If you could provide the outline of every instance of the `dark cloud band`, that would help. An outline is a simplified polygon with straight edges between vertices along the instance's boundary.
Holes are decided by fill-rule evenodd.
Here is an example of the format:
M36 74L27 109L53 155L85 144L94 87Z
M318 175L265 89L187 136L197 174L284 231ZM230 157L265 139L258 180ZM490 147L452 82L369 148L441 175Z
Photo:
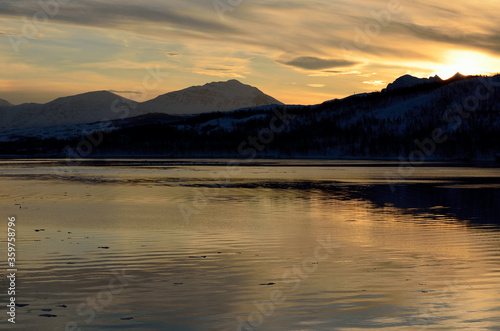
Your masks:
M336 68L349 67L358 64L358 62L351 61L340 59L324 59L316 57L308 56L304 56L302 57L298 57L294 59L287 61L277 61L280 63L291 66L303 69L310 70L319 70Z

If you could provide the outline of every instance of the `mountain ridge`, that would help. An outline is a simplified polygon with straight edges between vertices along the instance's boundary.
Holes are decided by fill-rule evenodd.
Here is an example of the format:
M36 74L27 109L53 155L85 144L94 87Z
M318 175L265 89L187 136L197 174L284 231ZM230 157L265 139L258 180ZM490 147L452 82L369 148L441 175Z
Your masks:
M136 116L142 114L137 111L133 101L124 98L107 91L96 91L79 94L73 96L61 97L44 104L24 104L3 108L0 110L0 128L5 129L38 127L79 124L97 122L106 119L117 119L124 115L119 105L128 104L127 111L129 115Z
M204 113L191 116L169 117L163 113L112 121L113 130L102 131L98 124L69 127L57 134L58 127L45 131L43 136L36 129L29 133L25 130L0 134L0 155L42 156L49 155L65 157L68 145L77 153L82 141L92 142L81 132L102 132L102 141L93 146L91 157L157 157L180 158L184 157L249 158L327 158L334 159L357 158L384 158L412 162L420 160L494 160L500 151L500 74L493 77L469 77L460 81L425 84L412 87L333 100L310 106L271 105L225 112ZM470 103L472 96L476 96L477 102Z
M413 87L419 85L432 83L439 82L437 83L444 81L437 75L427 78L420 78L407 74L406 74L396 79L396 80L388 85L385 90L390 91L403 88Z
M177 114L190 114L219 111L228 111L248 107L273 104L283 105L282 103L252 86L244 84L236 80L230 80L226 82L216 82L208 83L202 86L194 86L181 90L167 93L145 102L139 103L106 90L87 92L75 95L58 98L44 104L30 104L14 105L3 107L0 112L0 128L7 129L15 128L44 127L58 125L70 125L128 118L152 113Z
M58 98L44 104L26 103L19 105L14 105L0 98L0 128L4 129L37 127L91 123L106 120L116 120L148 114L160 113L172 115L206 113L204 112L226 111L272 105L284 105L280 101L264 93L254 86L244 84L234 79L226 81L212 82L162 94L153 99L139 103L106 90L94 91ZM458 73L448 80L443 80L437 76L426 78L419 78L409 75L403 75L387 86L382 92L396 92L410 88L419 88L426 85L432 87L436 84L446 84L470 78ZM368 96L370 92L345 98Z
M151 112L168 112L169 108L174 111L169 114L175 114L181 109L183 114L194 114L203 112L224 111L228 111L242 108L274 104L282 105L283 103L264 93L254 86L244 84L234 79L223 82L213 82L197 86L193 86L180 90L167 93L145 102L140 106L147 109ZM174 108L179 102L185 106L179 109Z

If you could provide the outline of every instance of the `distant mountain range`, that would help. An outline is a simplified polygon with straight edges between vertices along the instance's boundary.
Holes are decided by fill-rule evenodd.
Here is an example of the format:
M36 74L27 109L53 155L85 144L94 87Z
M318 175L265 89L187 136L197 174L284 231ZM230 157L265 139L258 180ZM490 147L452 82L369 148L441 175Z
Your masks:
M219 111L228 111L243 108L274 104L282 106L281 102L265 94L255 87L243 84L236 80L230 80L226 82L215 82L206 84L202 86L195 86L162 95L152 100L141 103L136 102L106 91L91 92L72 96L59 98L46 104L37 104L31 103L14 106L7 101L0 99L0 129L7 129L86 124L107 120L118 120L153 113L172 114L190 114Z
M166 94L150 101L138 104L107 92L96 92L58 99L44 105L24 105L0 108L3 129L0 130L0 155L76 157L220 157L243 158L386 158L410 161L416 159L493 160L500 151L500 77L465 76L458 74L445 81L437 76L423 79L406 75L397 79L382 91L327 101L319 105L303 106L285 105L255 88L235 81L212 83ZM30 126L22 125L22 121L13 114L29 114L27 120ZM200 114L176 116L170 114L196 111ZM8 126L4 119L17 123L18 127ZM78 114L76 121L71 115Z

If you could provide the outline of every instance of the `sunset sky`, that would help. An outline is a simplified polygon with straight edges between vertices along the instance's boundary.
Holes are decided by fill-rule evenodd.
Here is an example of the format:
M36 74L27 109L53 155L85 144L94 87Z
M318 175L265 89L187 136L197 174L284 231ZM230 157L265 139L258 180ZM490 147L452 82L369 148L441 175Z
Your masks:
M98 90L109 90L130 98L151 99L160 94L210 82L237 79L243 83L253 85L287 104L312 104L357 93L380 90L398 77L407 73L420 77L437 74L446 79L458 71L464 74L486 74L500 72L500 2L496 0L471 1L459 0L448 2L429 0L306 0L147 0L142 2L127 0L2 0L0 4L0 97L16 104L26 102L47 102L58 97ZM152 72L160 72L159 80L144 79Z

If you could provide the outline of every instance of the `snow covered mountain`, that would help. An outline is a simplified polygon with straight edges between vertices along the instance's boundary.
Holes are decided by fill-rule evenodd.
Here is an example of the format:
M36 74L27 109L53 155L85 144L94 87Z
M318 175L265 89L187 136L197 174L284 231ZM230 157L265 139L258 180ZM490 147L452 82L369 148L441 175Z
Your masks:
M77 124L92 123L107 120L113 120L133 116L142 115L137 109L137 103L106 91L99 91L81 94L73 96L60 98L45 104L25 104L0 109L0 129L27 128L51 126L60 126Z
M196 86L162 95L152 100L142 103L138 103L106 91L91 92L57 99L45 104L25 104L14 106L7 102L3 103L0 100L0 129L9 129L51 127L96 123L104 121L124 119L142 115L155 113L168 114L189 114L218 111L228 111L242 108L273 104L282 105L279 101L263 93L257 88L243 84L236 80L232 80L225 82L216 82L207 84L203 86Z
M438 82L438 83L443 81L442 80L438 75L432 77L426 78L419 78L409 75L405 75L397 79L392 83L388 84L387 88L386 89L387 91L391 91L403 88L407 88L417 86L423 84L433 83Z
M144 112L153 113L184 114L193 114L205 112L222 111L228 111L243 108L274 104L282 106L281 102L262 92L257 88L240 82L234 79L226 82L214 82L206 84L202 86L195 86L162 95L154 99L141 104L141 108Z

